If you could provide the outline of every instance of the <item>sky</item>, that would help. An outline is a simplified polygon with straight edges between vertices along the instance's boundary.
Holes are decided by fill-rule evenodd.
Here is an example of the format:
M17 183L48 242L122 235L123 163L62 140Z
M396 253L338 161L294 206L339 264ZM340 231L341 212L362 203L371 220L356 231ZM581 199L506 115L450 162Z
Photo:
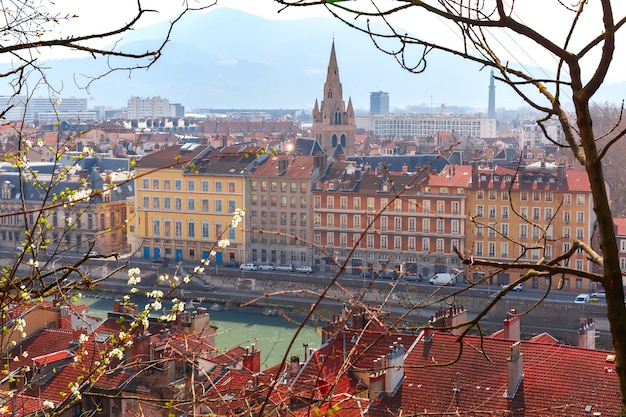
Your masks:
M108 30L131 18L137 0L108 0L104 2L96 0L55 0L55 4L61 11L58 15L73 14L79 15L76 19L63 20L55 29L55 33L61 34L92 33L96 30ZM523 23L530 25L539 32L552 38L556 44L563 44L573 13L563 13L562 3L557 0L541 1L541 10L537 9L537 1L515 2L516 12L511 16ZM506 60L529 67L540 67L546 64L556 68L557 62L554 57L546 54L533 43L516 38L507 33L500 33L492 30L486 34L494 36L493 46L498 54ZM278 13L282 6L272 0L216 0L216 6L207 9L212 10L216 7L226 7L239 9L269 19L296 19L308 17L329 16L329 12L322 6L302 7L291 7ZM420 12L404 12L396 17L390 17L391 21L399 27L421 36L433 38L437 42L452 46L459 46L462 39L456 34L453 26L431 16L426 19ZM157 13L149 13L138 26L148 26L175 16L185 0L141 0L145 8L151 8L161 11ZM581 17L580 30L574 33L570 41L571 45L580 45L579 34L587 39L591 33L600 33L602 28L598 25L597 1L586 2L586 10ZM626 71L621 70L626 66L626 51L621 47L622 43L626 44L626 32L618 40L616 57L607 79L608 83L626 81ZM626 14L626 1L614 1L613 6L616 19ZM51 51L43 50L40 57L64 58L67 52ZM589 67L583 69L583 74L590 76L598 55L590 54ZM339 2L343 5L356 5L366 7L371 2L367 0L356 0L352 2ZM214 0L188 0L192 7L200 2L204 4L212 4ZM542 78L547 76L547 72L533 70L535 77ZM95 45L104 46L111 44L111 39L106 39ZM484 4L490 4L494 0L485 0ZM51 0L34 0L45 3ZM384 0L379 3L386 4Z

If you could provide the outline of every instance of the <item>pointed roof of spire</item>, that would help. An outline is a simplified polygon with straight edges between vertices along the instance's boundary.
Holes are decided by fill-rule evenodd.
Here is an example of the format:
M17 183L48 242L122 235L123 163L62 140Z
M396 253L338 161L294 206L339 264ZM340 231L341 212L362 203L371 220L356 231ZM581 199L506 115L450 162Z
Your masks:
M333 40L331 50L328 67L327 78L326 83L333 81L339 82L339 72L338 67L335 50L334 39Z

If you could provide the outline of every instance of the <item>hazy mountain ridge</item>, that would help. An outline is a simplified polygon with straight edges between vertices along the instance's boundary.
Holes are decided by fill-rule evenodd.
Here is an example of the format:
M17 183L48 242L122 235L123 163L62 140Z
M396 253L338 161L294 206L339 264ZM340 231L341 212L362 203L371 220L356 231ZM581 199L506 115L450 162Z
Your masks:
M488 100L489 72L471 63L446 55L430 55L429 68L424 74L414 75L400 68L393 58L377 51L368 37L349 28L333 18L315 18L292 21L268 20L233 9L220 8L207 13L186 16L175 29L162 57L149 71L139 70L129 76L127 72L114 73L92 85L90 106L105 105L124 106L130 96L161 96L188 108L312 108L316 99L321 99L331 45L334 39L345 99L352 97L355 109L369 109L369 92L381 90L390 92L390 106L426 106L438 111L443 103L449 106L468 106L485 112ZM50 79L64 81L62 96L86 96L85 92L75 88L71 73L95 75L106 68L103 61L89 58L50 61ZM124 38L124 44L141 51L159 41L165 32L165 23L132 31ZM504 85L496 85L496 107L516 107L523 103Z

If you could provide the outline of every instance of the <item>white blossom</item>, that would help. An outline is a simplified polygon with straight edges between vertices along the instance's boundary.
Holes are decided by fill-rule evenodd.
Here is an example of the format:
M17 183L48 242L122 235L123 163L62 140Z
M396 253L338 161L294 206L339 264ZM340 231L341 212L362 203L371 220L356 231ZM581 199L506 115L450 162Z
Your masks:
M134 286L141 282L141 277L139 276L140 272L140 268L130 268L128 271L129 280L128 281L128 285Z
M230 246L230 241L227 239L222 239L217 242L217 244L218 248L223 249L229 246Z
M123 358L123 351L119 348L115 348L109 352L109 357L115 357L120 360L124 359Z
M49 400L44 400L43 405L47 408L55 408L55 403Z

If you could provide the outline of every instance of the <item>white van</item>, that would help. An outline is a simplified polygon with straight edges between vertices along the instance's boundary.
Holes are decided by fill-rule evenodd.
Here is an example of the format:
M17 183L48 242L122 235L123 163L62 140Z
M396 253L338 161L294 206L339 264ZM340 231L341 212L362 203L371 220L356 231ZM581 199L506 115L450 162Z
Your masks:
M580 294L575 298L574 303L580 304L584 304L589 303L590 299L590 295L588 294Z
M451 274L447 273L438 273L428 280L430 284L438 285L442 286L443 285L454 285L454 278Z

